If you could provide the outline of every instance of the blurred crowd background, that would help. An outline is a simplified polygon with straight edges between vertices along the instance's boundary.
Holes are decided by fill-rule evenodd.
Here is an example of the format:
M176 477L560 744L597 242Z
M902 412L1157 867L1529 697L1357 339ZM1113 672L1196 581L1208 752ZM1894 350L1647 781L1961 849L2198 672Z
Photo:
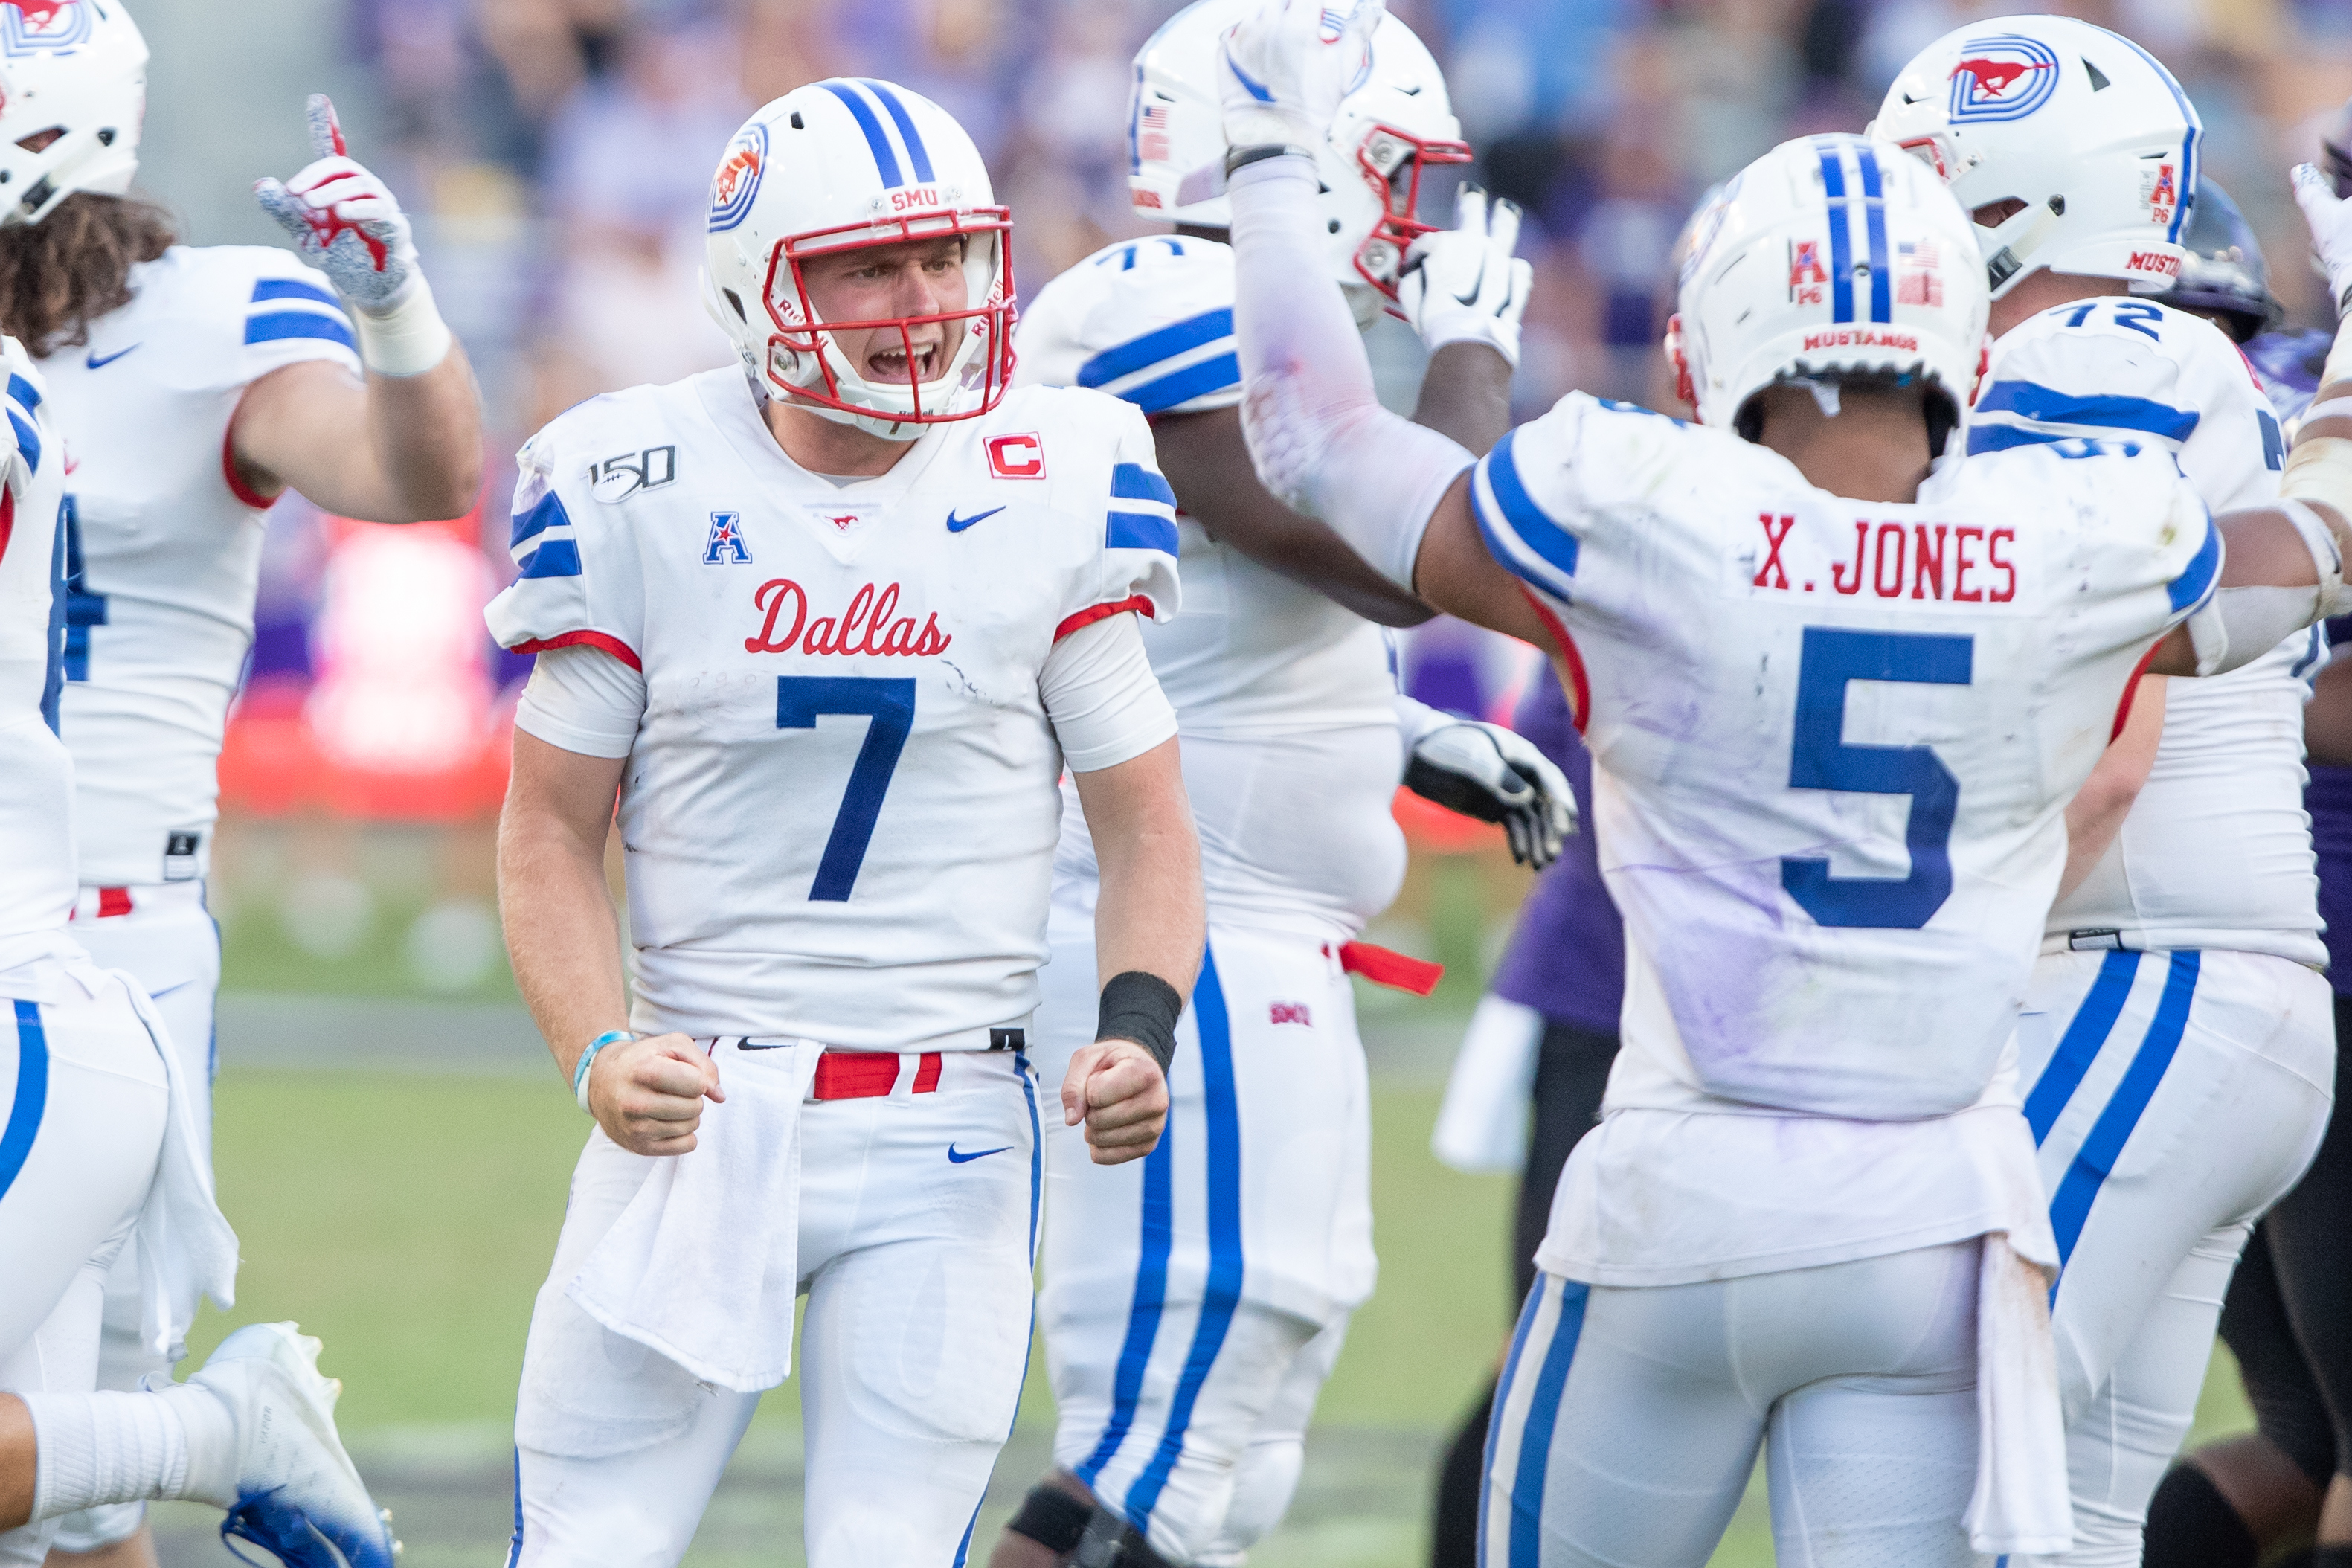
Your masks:
M356 819L480 827L503 784L504 715L527 667L489 647L476 611L509 574L504 512L513 448L552 415L598 391L672 379L730 359L697 291L707 183L719 152L751 108L797 85L838 73L889 78L940 101L977 139L1015 216L1016 278L1028 294L1105 241L1144 230L1127 208L1125 116L1132 53L1177 0L147 0L136 9L155 49L144 186L179 210L194 242L274 240L248 195L251 179L299 166L303 91L334 91L357 154L384 174L420 219L420 246L444 309L471 353L488 395L495 460L478 515L437 530L393 531L326 519L291 497L273 520L251 678L223 766L234 824ZM1530 414L1573 387L1657 403L1666 255L1702 190L1787 135L1864 125L1902 60L1969 16L2021 9L2066 9L2135 37L2182 78L2207 124L2206 168L2235 195L2262 236L2291 324L2326 324L2284 172L2315 151L2317 124L2352 91L2352 0L2076 0L2046 8L2006 0L1391 0L1443 61L1477 163L1460 173L1522 203L1537 279L1517 397ZM474 844L415 874L441 924L412 942L415 969L462 989L501 967L488 914L487 857ZM1492 712L1510 700L1525 663L1441 621L1406 648L1407 677L1428 701ZM358 852L276 848L243 868L297 891L287 932L328 958L366 931L365 876L280 873L284 854L314 867ZM1450 213L1450 169L1426 187L1425 217Z

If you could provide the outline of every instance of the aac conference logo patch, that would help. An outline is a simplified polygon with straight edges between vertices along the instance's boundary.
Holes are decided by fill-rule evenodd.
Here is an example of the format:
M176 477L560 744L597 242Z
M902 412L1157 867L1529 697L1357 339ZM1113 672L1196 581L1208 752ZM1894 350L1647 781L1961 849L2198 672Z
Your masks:
M2058 87L2060 69L2055 53L2039 40L2021 36L2001 35L1970 40L1963 46L1963 57L1952 71L1948 116L1954 122L2009 121L2025 118L2048 101Z
M768 139L765 125L756 122L745 126L731 142L713 179L708 232L723 232L738 226L748 215L758 190L768 154Z

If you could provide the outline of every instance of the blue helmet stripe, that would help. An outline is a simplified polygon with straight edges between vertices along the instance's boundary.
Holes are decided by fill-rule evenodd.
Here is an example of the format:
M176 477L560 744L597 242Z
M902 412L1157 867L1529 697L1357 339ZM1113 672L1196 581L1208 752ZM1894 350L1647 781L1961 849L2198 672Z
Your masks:
M1828 201L1828 223L1832 257L1832 318L1837 324L1853 321L1851 247L1844 174L1837 147L1823 147L1818 152Z
M2193 203L2198 179L2198 157L2202 131L2201 121L2194 106L2170 71L2134 40L2116 33L2116 39L2140 56L2169 89L2187 121L2188 129L2183 141L2179 181L2174 216L2167 232L2167 242L2179 244Z
M1867 147L1856 148L1864 194L1871 280L1871 320L1875 322L1892 322L1892 279L1881 172L1874 151Z
M936 178L926 147L907 108L888 84L870 79L857 79L883 105L900 134L917 181L927 184Z
M874 155L882 183L887 187L898 187L905 184L898 159L870 106L847 83L838 80L828 80L817 84L833 94L846 106L864 134Z

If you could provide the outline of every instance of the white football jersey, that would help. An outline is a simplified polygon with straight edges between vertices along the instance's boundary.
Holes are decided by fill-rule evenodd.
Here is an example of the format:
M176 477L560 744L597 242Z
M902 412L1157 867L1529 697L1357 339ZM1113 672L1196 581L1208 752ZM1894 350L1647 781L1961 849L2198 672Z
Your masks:
M1403 875L1406 851L1390 808L1403 766L1389 643L1381 628L1212 538L1197 520L1178 513L1184 604L1180 616L1144 634L1153 669L1178 714L1187 782L1200 831L1204 888L1218 914L1323 938L1349 938L1392 900ZM1225 244L1171 234L1116 243L1058 275L1020 314L1015 382L1097 388L1158 417L1236 406L1243 394L1234 339L1234 262ZM1091 876L1095 866L1082 817L1067 811L1060 858L1064 875Z
M2150 773L2112 846L2080 887L2051 910L2044 940L2049 949L2216 948L2261 952L2323 965L2314 858L2303 801L2302 709L2315 642L2306 631L2229 675L2168 683L2163 736ZM2169 452L2213 513L2275 500L2285 448L2277 417L2247 361L2223 332L2203 319L2144 300L2105 296L2054 308L2019 324L1997 342L1969 429L1972 454L2084 437L2144 443Z
M40 375L15 339L0 339L9 441L0 472L0 970L23 961L26 942L62 931L75 905L73 763L56 730L63 655L61 454L45 403Z
M247 384L287 364L324 358L360 373L352 331L331 286L290 252L270 247L177 247L131 270L131 301L92 323L87 346L60 348L41 365L67 452L68 641L61 732L76 762L82 882L94 885L135 885L201 878L206 869L217 795L216 764L226 718L250 647L267 500L242 491L227 463L228 429Z
M835 1046L886 1050L989 1049L992 1029L1024 1026L1036 1004L1064 758L1039 693L1039 673L1059 637L1119 612L1165 619L1178 609L1173 505L1141 416L1108 397L1043 387L1013 391L988 416L932 426L886 476L843 484L798 468L776 443L738 368L593 399L543 429L522 451L512 542L521 575L487 610L495 638L515 651L593 646L643 672L646 706L623 777L619 808L635 958L634 1026L646 1031L818 1039Z

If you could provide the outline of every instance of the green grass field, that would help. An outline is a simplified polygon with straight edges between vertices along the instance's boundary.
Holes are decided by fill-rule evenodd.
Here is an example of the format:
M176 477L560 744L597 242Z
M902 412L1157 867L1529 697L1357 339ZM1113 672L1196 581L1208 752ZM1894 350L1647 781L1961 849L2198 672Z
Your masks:
M439 1529L404 1504L413 1568L488 1560L503 1528L501 1463L525 1328L561 1221L567 1177L585 1129L554 1079L230 1069L218 1084L216 1127L222 1202L244 1240L237 1310L207 1313L194 1343L200 1354L237 1322L292 1318L327 1340L326 1370L346 1381L341 1415L362 1459L389 1455L409 1469L444 1465L486 1470L471 1513ZM1423 1562L1428 1453L1490 1369L1510 1311L1503 1258L1510 1184L1449 1172L1426 1153L1436 1089L1391 1085L1375 1091L1375 1199L1383 1272L1318 1409L1319 1450L1293 1522L1252 1557L1265 1568L1402 1568ZM751 1479L737 1508L792 1485L797 1460L796 1391L789 1383L765 1401L740 1465ZM1760 1497L1751 1497L1716 1563L1743 1565L1772 1562ZM1043 1376L1033 1374L1015 1450L1033 1457L1052 1416ZM2232 1376L2211 1380L2202 1429L2244 1426ZM742 1563L798 1563L797 1532L761 1528ZM167 1538L169 1562L216 1562L208 1552ZM733 1563L740 1555L697 1548L695 1564Z

